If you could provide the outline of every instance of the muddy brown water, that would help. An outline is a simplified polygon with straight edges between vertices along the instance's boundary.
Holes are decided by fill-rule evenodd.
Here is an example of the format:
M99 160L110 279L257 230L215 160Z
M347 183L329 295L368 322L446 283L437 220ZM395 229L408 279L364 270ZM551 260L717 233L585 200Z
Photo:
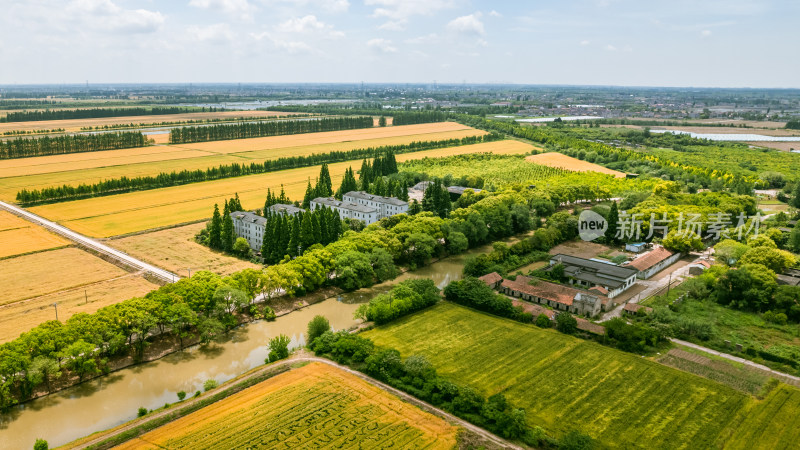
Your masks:
M209 348L195 347L171 354L159 360L130 367L19 406L0 416L0 449L30 449L37 438L47 439L51 447L65 444L81 437L116 426L135 418L139 407L155 409L177 401L177 392L184 390L189 397L209 379L224 382L264 363L269 339L280 334L290 335L292 348L305 344L304 334L308 322L316 315L326 316L334 329L346 329L360 322L352 317L358 306L378 294L388 291L394 285L409 278L431 278L441 289L450 282L461 278L464 260L470 255L491 250L489 246L472 250L466 254L444 259L415 271L405 273L394 280L323 301L280 317L274 322L259 321L233 330L228 340Z

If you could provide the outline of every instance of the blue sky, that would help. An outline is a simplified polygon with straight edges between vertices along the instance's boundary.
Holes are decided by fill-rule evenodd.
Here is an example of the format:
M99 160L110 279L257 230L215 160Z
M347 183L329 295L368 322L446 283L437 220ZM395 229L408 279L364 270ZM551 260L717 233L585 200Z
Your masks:
M659 1L643 0L510 1L420 0L3 0L0 18L0 84L113 82L398 82L560 84L650 86L800 87L800 1L684 0Z

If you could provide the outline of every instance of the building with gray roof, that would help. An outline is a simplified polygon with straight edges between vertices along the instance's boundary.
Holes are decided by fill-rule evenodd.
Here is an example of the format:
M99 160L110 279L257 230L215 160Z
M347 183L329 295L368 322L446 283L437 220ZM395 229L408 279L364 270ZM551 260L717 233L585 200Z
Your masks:
M265 218L251 212L235 211L230 214L234 227L234 232L237 237L241 237L246 239L253 250L260 251L262 246L266 222Z
M275 204L268 207L273 213L297 215L297 214L305 212L305 210L290 204Z
M360 220L368 225L379 220L379 211L377 208L365 206L351 201L340 201L332 197L318 197L310 201L310 207L312 210L320 207L328 207L338 212L341 219L355 219Z
M389 217L398 214L407 213L409 207L408 202L394 197L387 197L375 195L362 191L351 191L343 194L343 201L348 202L355 203L372 208L377 209L379 214L378 220L384 217Z
M571 284L575 284L589 288L599 286L607 290L609 298L613 298L635 284L639 271L633 268L617 266L618 265L562 254L558 254L550 258L551 267L558 264L564 265L564 275L569 278Z

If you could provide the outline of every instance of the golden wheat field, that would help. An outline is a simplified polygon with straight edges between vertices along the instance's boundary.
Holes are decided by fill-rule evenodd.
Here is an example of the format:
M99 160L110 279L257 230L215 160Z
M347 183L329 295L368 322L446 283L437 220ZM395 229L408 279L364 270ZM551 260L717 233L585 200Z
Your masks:
M301 199L304 194L308 180L313 180L319 173L319 167L306 167L250 176L231 178L187 185L40 206L29 208L32 212L61 223L78 232L95 237L106 237L127 234L162 227L197 221L210 217L215 203L221 204L227 199L238 193L245 209L256 209L263 205L267 188L280 190L282 184L291 199ZM489 152L500 154L523 154L529 152L533 147L523 142L507 140L397 155L398 162L427 157L437 157L470 153ZM357 169L361 160L330 164L329 169L334 186L338 186L346 169L351 166Z
M265 118L292 115L298 113L252 110L254 111L225 111L159 115L110 117L106 118L95 118L37 121L23 122L12 122L0 123L0 134L7 131L18 130L38 130L63 129L67 131L79 131L83 127L99 127L125 124L149 124L153 123L216 119L233 119L245 117L249 118L254 117Z
M204 169L222 164L255 162L289 156L297 156L387 145L407 144L414 141L450 139L485 134L481 131L468 128L457 130L425 132L436 128L421 128L417 124L407 126L370 129L380 133L384 130L403 130L399 135L368 138L370 134L364 134L365 139L353 140L350 131L318 133L310 135L323 135L312 139L305 135L283 136L214 142L190 145L220 144L218 149L192 149L184 146L156 146L143 148L6 160L0 161L0 199L12 201L21 189L38 189L66 184L94 183L108 178L144 176L173 171ZM246 141L262 141L251 151L239 150ZM315 139L321 143L302 144ZM448 130L449 124L441 129Z
M0 259L22 254L35 252L63 246L70 245L68 241L32 223L26 221L6 211L0 211Z
M609 169L597 164L592 163L575 158L556 152L547 152L533 155L526 157L527 161L546 166L566 169L571 171L584 172L588 171L612 175L618 178L625 178L625 173Z
M261 268L258 265L217 252L195 242L193 238L200 230L207 225L203 222L146 233L113 240L106 243L130 255L182 276L186 276L199 270L207 270L223 276L248 268Z
M65 321L75 314L80 313L93 313L101 308L133 297L142 296L159 287L137 274L127 274L122 276L80 286L73 287L6 305L0 306L0 343L7 342L14 339L23 333L46 321L55 319L55 310L52 303L57 303L59 320Z
M284 449L307 448L345 448L451 449L457 447L456 435L458 428L437 417L403 401L355 376L323 363L313 363L279 375L147 433L118 447L119 449L196 448L263 448Z
M0 305L4 305L43 295L94 283L125 275L129 273L116 266L77 248L70 247L36 253L0 260L0 284L3 288L3 295L0 299Z

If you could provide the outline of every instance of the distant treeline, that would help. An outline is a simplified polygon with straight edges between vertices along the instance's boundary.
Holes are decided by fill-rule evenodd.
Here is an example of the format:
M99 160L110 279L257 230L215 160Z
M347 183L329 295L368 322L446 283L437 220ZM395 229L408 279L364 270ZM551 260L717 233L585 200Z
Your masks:
M144 135L140 132L124 132L106 133L86 135L68 135L52 137L28 138L19 138L12 140L0 141L0 159L5 159L29 157L119 149L145 146L147 141Z
M446 121L449 115L445 112L439 111L421 111L417 112L394 112L390 115L393 118L392 125L404 125L425 123L440 122Z
M387 152L398 153L408 153L432 149L494 141L503 138L498 133L490 133L486 135L434 141L422 141L405 144L364 148L303 156L285 157L265 161L261 163L241 164L237 163L225 164L203 170L163 172L155 176L147 176L131 178L127 177L104 180L94 184L66 185L35 190L22 190L17 193L17 202L23 205L50 203L115 194L139 190L146 190L240 176L250 175L336 162L377 157Z
M333 104L276 106L265 108L270 111L289 112L300 112L320 114L359 115L367 115L393 117L398 114L405 113L417 114L419 113L436 112L475 115L483 116L491 114L509 114L520 111L520 106L497 106L483 105L442 107L426 107L422 109L412 109L409 104L401 109L385 109L381 103L357 103L355 104Z
M375 121L370 117L342 117L340 118L331 118L296 120L250 123L242 123L226 125L200 126L176 128L171 130L169 142L174 144L249 138L306 133L356 129L373 127Z
M178 114L192 112L215 112L217 108L155 107L150 108L104 108L51 110L49 109L42 111L27 111L8 113L6 117L0 118L0 122L19 122L96 118L135 116L156 115L163 115Z

